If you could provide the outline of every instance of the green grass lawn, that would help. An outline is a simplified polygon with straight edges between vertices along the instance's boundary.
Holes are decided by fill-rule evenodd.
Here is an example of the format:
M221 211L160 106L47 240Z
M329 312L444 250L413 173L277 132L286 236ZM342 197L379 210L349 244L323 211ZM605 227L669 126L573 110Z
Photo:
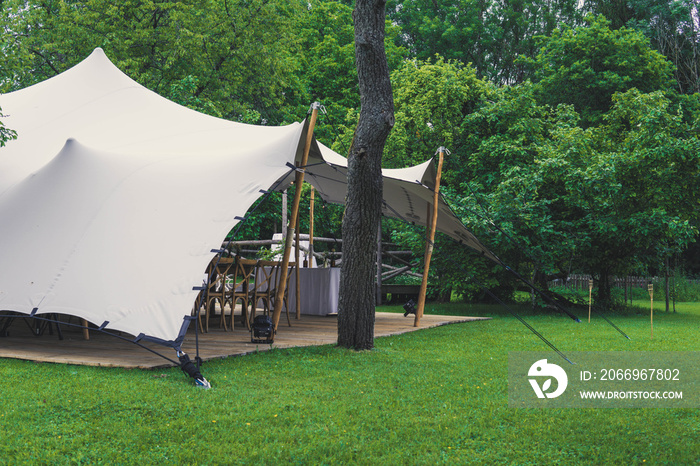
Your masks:
M328 346L274 351L208 362L202 370L214 388L209 390L196 389L178 368L155 371L109 369L0 360L0 385L2 389L0 464L422 464L700 464L700 416L697 409L509 409L507 389L507 362L509 351L547 351L547 347L515 319L493 308L451 304L444 312L493 315L493 320L452 325L378 340L374 351L357 353ZM529 315L524 318L562 351L699 351L700 303L678 305L678 314L654 313L654 340L649 339L649 315L610 318L633 339L628 341L601 319L578 325L566 317ZM428 305L427 311L439 313L441 305Z

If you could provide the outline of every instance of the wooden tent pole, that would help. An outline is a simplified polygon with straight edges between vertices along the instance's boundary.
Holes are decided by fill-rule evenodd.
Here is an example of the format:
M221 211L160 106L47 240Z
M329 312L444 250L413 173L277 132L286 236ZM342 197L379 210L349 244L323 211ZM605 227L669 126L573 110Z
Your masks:
M439 191L445 147L440 147L437 152L439 157L433 197L432 215L426 247L424 262L424 268L422 281L418 299L418 303L415 315L414 326L418 327L424 311L427 288L427 285L430 263L434 246L434 242L438 213Z
M287 189L285 189L282 194L282 222L280 230L283 232L288 220L288 196Z
M315 188L312 187L310 193L310 200L309 223L309 238L308 267L313 269L314 251L314 215L315 193Z
M88 340L90 339L88 323L84 318L81 323L83 327L82 329L83 335L84 340Z
M316 121L320 104L317 102L312 105L312 112L309 123L300 169L296 172L295 185L295 192L290 219L287 229L284 252L281 266L280 283L282 285L277 287L275 298L275 304L272 318L275 330L277 329L282 308L288 272L291 249L295 233L298 216L302 187L304 180L304 171L308 162L308 157L310 150Z
M300 234L298 228L296 232L295 255L295 292L295 305L296 313L295 317L297 320L300 319L301 312L300 297ZM298 224L298 218L297 221Z

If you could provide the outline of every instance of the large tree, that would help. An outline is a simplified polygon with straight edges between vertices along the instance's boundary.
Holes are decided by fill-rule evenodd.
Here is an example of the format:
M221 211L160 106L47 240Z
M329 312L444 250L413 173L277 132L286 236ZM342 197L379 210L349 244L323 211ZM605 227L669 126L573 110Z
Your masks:
M599 126L585 129L577 125L577 116L570 105L553 109L532 104L517 107L515 103L532 101L516 95L518 100L508 105L508 100L488 102L475 114L471 127L474 132L491 128L492 134L481 138L472 158L471 178L479 182L480 196L489 210L488 215L502 228L495 239L512 261L520 251L545 274L565 276L572 271L594 274L598 280L599 303L607 306L611 304L610 276L631 273L646 273L657 268L668 255L681 250L695 238L697 230L700 177L699 163L700 141L692 127L684 119L678 105L658 91L646 94L633 89L625 93L613 95L613 107L605 113ZM516 113L518 119L500 128L499 119L506 123ZM478 122L493 122L480 129ZM512 114L500 109L512 107Z
M690 94L700 92L700 64L698 60L700 53L700 28L698 22L698 17L700 6L699 0L678 0L674 1L660 0L637 0L629 3L637 15L633 18L627 21L626 26L641 30L651 41L651 45L670 60L675 66L674 73L680 92Z
M485 83L477 77L473 67L463 65L456 61L446 61L439 55L428 61L416 60L405 61L401 67L393 71L391 75L395 101L396 125L387 141L385 166L392 168L399 168L422 163L432 157L438 147L443 146L454 152L456 148L455 144L461 132L461 124L466 115L473 110L485 87ZM443 178L443 184L452 180Z
M538 49L535 36L549 34L562 23L574 25L578 24L580 15L575 2L568 0L515 0L507 1L485 0L446 0L438 2L434 0L389 0L389 17L402 28L401 43L407 47L416 58L423 60L429 59L435 54L439 54L449 60L458 60L464 65L473 64L479 77L486 77L494 82L510 84L525 81L527 69L515 60L518 56L534 57Z
M338 315L338 342L340 346L358 350L371 349L374 345L374 286L376 251L376 238L381 214L382 188L381 159L386 139L394 123L394 111L392 91L384 44L386 0L357 0L353 14L355 33L355 51L359 85L361 111L348 159L348 191L342 229L344 239Z
M552 105L571 104L581 116L583 125L594 125L600 123L602 114L612 107L612 97L614 93L636 88L643 92L672 89L673 85L672 72L673 66L665 57L651 48L648 39L638 31L626 28L611 29L609 20L599 17L588 17L588 26L575 28L563 27L554 31L550 37L544 39L541 51L531 63L534 68L533 80L539 84L541 102Z

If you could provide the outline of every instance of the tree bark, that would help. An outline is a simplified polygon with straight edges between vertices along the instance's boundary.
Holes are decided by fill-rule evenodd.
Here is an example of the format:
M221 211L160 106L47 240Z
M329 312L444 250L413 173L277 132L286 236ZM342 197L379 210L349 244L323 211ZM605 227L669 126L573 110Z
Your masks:
M664 269L665 271L665 289L664 287L665 295L665 311L668 313L670 310L670 265L669 257L667 256L665 259Z
M338 345L359 350L372 349L374 336L376 235L381 215L382 194L381 158L386 139L394 123L392 92L384 46L386 0L357 0L353 14L355 33L355 52L359 83L361 109L360 116L348 157L348 191L342 227L343 249L338 316Z
M598 283L596 304L601 307L604 311L608 311L612 309L612 296L610 282L610 275L609 270L605 269L599 271L599 279Z

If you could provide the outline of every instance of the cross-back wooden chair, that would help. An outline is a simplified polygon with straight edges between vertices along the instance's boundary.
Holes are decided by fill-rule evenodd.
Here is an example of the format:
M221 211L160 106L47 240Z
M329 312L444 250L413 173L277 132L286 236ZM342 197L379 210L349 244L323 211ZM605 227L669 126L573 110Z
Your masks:
M216 303L219 302L220 316L220 320L219 327L228 330L228 327L225 315L225 306L228 300L227 295L227 277L235 262L235 258L223 258L217 257L212 261L212 265L209 270L209 278L208 285L206 290L205 313L204 327L201 327L201 320L200 327L205 332L209 332L209 324L210 316L216 314ZM200 311L200 318L202 314Z
M234 329L234 312L237 301L241 301L241 321L248 329L250 326L250 322L248 318L248 308L250 292L250 280L256 268L257 261L252 259L247 259L237 256L236 257L235 263L230 272L232 280L229 295L229 299L231 307L231 328Z
M269 314L275 288L275 281L280 262L261 260L257 262L255 274L255 285L251 288L250 298L251 304L250 309L249 322L252 323L259 303L262 305L263 314Z

